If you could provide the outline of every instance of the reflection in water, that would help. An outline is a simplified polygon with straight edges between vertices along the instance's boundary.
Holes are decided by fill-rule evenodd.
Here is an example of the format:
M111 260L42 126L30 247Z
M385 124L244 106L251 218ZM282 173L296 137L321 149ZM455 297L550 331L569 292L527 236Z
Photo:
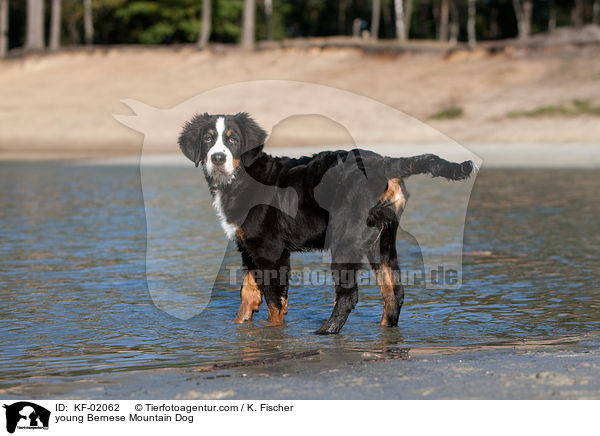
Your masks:
M600 186L600 175L594 171L546 170L483 170L478 177L469 206L465 236L465 251L473 253L464 258L463 285L458 291L408 287L399 329L380 328L381 304L378 287L362 287L359 304L339 336L317 336L312 333L329 315L333 297L331 287L302 284L290 289L290 309L283 327L266 326L266 309L262 309L251 324L233 325L239 299L239 285L230 286L228 266L239 266L238 254L230 247L208 307L201 314L185 321L166 314L152 303L145 280L146 226L138 167L81 167L48 163L0 165L0 233L2 240L0 255L0 321L3 343L0 353L0 379L6 386L28 376L74 375L160 367L196 366L235 360L265 358L288 352L324 349L342 353L346 350L380 349L399 344L408 346L465 345L526 338L544 338L597 331L600 323L599 258L598 218L600 207L595 199ZM216 238L217 246L225 240L210 208L198 208L193 212L172 214L176 226L184 226L190 234L184 243L195 243L194 237ZM176 195L189 195L189 180L201 174L183 168L163 168L162 182L172 186L174 198L159 200L158 208L177 203ZM398 241L403 268L419 268L421 260L410 237ZM304 253L293 256L294 268L323 268L321 254ZM166 265L166 280L185 296L194 295L194 284L182 276L174 286ZM192 267L212 252L199 248L197 259L179 259ZM174 251L183 241L164 239L165 252Z

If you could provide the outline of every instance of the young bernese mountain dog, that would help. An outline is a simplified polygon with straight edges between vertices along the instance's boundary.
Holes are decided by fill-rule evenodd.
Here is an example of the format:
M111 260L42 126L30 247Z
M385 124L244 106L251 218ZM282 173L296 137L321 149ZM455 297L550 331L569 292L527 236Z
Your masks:
M361 150L321 152L310 157L292 158L271 156L262 151L267 134L246 112L232 115L212 115L206 114L193 116L185 125L177 141L184 155L203 169L218 217L227 236L236 242L244 267L244 278L241 288L241 304L235 323L250 321L265 297L268 308L268 322L280 325L288 309L287 301L291 252L315 250L331 250L331 267L335 289L335 301L331 317L315 332L319 334L338 333L358 301L357 272L364 256L368 259L377 279L383 298L382 326L397 326L404 295L396 253L396 236L400 216L409 197L402 179L415 174L427 174L452 180L465 180L473 170L473 162L452 163L431 154L405 158L383 157L371 151Z

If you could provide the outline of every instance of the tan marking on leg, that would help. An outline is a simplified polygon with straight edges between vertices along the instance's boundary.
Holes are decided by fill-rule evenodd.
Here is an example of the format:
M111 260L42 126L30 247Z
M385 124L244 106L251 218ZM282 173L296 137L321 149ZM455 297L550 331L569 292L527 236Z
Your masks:
M380 287L384 305L381 323L382 326L388 326L388 316L391 312L395 304L395 299L393 277L392 272L389 266L384 263L377 275L377 280Z
M388 181L387 187L383 194L381 195L379 200L382 202L389 202L394 204L397 212L405 207L407 199L407 193L404 188L400 178L393 178Z
M288 302L287 298L281 297L282 305L282 310L284 315L288 313Z
M279 325L283 324L283 319L288 310L287 305L288 307L288 303L287 298L281 297L281 309L277 308L274 304L268 304L268 322L273 325Z
M241 291L241 304L237 315L234 321L236 323L241 323L252 320L253 313L258 311L262 301L262 294L255 280L252 272L248 271L244 275L244 280Z
M236 232L235 232L237 239L239 239L242 243L244 240L244 235L242 230L241 227L236 227Z

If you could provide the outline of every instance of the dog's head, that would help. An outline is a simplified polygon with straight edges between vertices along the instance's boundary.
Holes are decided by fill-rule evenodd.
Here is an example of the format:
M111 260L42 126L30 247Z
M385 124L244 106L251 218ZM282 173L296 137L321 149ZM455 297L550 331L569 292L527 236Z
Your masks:
M210 115L206 113L202 115L196 115L186 123L178 139L179 146L184 155L197 165L202 165L209 184L217 186L226 184L232 181L240 166L248 166L252 164L262 150L267 134L247 113L239 113L235 115Z

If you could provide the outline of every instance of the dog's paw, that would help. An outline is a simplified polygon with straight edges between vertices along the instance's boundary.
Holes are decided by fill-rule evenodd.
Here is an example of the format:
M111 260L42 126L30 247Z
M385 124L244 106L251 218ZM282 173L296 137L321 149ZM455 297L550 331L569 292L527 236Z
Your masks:
M459 179L465 179L469 177L473 171L474 170L474 166L473 162L470 160L464 162L460 164L460 170Z
M321 335L338 334L341 329L342 328L337 328L330 326L324 325L316 331L315 330L315 334Z

